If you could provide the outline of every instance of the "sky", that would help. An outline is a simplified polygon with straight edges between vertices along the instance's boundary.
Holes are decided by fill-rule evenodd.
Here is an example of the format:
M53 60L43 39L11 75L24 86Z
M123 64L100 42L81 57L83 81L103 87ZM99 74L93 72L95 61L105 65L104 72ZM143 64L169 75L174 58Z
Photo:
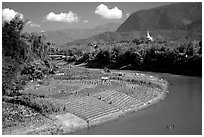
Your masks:
M9 21L15 14L19 13L23 19L29 19L29 22L25 25L24 31L31 32L35 31L37 32L51 30L58 30L72 28L93 28L97 26L102 25L109 23L123 23L128 17L132 13L144 9L148 9L165 5L169 4L171 2L165 3L167 2L2 2L2 14L3 20Z

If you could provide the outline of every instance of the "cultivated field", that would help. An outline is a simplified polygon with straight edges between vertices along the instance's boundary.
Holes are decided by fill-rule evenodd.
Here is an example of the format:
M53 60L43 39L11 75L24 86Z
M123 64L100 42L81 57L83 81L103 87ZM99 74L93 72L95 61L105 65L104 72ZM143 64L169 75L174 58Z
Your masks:
M147 107L152 104L164 99L166 95L167 91L167 82L161 79L151 76L143 74L138 73L134 73L110 71L107 72L103 70L95 69L89 69L82 67L67 65L63 65L59 71L50 78L46 80L42 81L34 81L29 83L21 93L27 95L32 96L34 95L39 97L34 98L34 101L30 101L32 107L33 104L42 109L41 112L52 121L52 124L47 124L46 120L40 124L44 126L43 131L39 130L39 128L31 130L25 130L28 131L24 134L35 134L36 130L41 134L48 134L71 133L82 128L86 128L100 124L111 120L116 119L128 113L140 110ZM54 125L55 129L60 129L55 132L50 132L52 126L50 127L47 125ZM22 133L22 128L20 131L18 130L12 134Z

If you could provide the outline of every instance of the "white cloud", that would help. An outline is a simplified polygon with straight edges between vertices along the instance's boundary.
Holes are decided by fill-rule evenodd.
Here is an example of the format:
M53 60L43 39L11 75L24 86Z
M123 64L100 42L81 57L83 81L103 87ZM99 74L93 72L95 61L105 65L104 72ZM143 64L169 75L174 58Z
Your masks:
M126 17L127 19L130 15L130 13L126 13Z
M82 22L87 23L88 23L88 20L85 20Z
M27 25L32 23L33 22L29 20L26 24Z
M95 14L97 14L104 18L109 19L118 19L122 18L122 10L121 10L116 7L115 7L111 9L106 6L107 5L101 4L100 5L96 7Z
M41 27L41 25L34 23L33 22L29 20L26 24L26 25L30 25L30 27Z
M20 13L13 10L13 9L6 8L2 10L2 17L3 21L5 21L10 22L15 16L16 15L18 14L22 20L23 18L23 14Z
M48 15L47 14L45 18L49 21L65 22L69 23L74 22L78 22L79 18L77 15L78 14L76 14L71 11L68 13L63 13L55 14L54 12L50 12Z
M41 30L41 32L46 32L43 30Z
M31 23L30 26L33 27L40 27L40 25L39 24Z

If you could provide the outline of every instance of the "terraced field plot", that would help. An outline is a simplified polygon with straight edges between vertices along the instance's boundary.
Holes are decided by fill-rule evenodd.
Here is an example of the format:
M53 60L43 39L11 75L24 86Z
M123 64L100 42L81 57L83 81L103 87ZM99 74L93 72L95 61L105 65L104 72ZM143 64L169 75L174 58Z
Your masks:
M60 76L56 76L53 78L60 80L67 80L71 79L69 80L77 79L81 80L86 79L100 79L103 75L104 77L104 73L100 72L102 71L95 70L91 70L91 71L85 68L77 67L71 68L73 67L69 68L66 67L62 68L57 72L60 73L64 73L64 75Z
M43 100L48 102L52 105L53 104L59 108L59 114L70 113L86 121L88 126L96 125L112 119L118 118L121 115L123 115L127 112L131 112L137 110L137 108L142 107L147 104L151 104L150 100L153 99L161 94L162 90L157 87L152 86L150 82L140 82L140 79L134 79L134 77L121 76L117 76L116 72L113 79L111 73L103 73L98 71L86 70L79 68L75 69L71 68L69 69L60 70L59 75L53 77L50 83L46 85L41 85L41 86L33 84L29 85L23 92L31 94L45 95L47 96ZM107 80L103 80L101 76L110 78Z
M141 102L141 101L134 98L123 93L115 91L103 91L105 92L101 92L93 95L93 97L99 98L98 99L103 101L116 107L120 109L126 109L132 107L134 107L140 104Z
M54 80L53 82L48 85L43 85L39 86L34 84L32 86L31 84L22 92L36 94L41 95L45 95L50 96L56 98L60 98L62 94L63 95L69 95L79 93L81 90L86 89L91 89L97 86L93 81L89 80L82 80L84 81L76 80Z
M99 119L108 115L113 114L120 115L116 113L120 112L125 111L129 109L133 109L149 101L154 98L157 93L153 89L146 87L146 91L141 91L140 87L137 90L131 91L131 94L128 95L125 93L115 90L116 89L120 88L120 86L114 88L114 90L112 86L111 88L111 83L109 83L110 85L109 90L107 90L107 85L105 90L103 84L99 84L96 86L91 85L93 86L88 85L87 87L84 85L86 88L80 91L77 95L73 96L69 96L68 98L64 97L63 98L64 102L66 99L66 108L67 112L71 113L83 119L88 123L92 123L94 120ZM132 87L128 88L125 86L123 87L127 90L126 92L131 89L132 89ZM88 83L95 83L92 81L88 81ZM131 84L127 86L133 86ZM99 89L100 86L100 91Z
M83 97L67 102L66 104L66 108L69 113L72 113L83 119L88 122L92 122L90 121L97 119L106 115L112 114L119 111L119 109L118 108L97 99L98 98L90 97Z

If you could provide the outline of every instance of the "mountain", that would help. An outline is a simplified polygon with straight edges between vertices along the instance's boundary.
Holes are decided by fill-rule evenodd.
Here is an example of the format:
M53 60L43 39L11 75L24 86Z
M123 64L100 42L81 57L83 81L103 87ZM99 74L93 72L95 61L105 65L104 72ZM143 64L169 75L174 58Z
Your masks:
M125 22L121 24L119 28L118 27L117 32L122 32L147 30L188 30L195 29L195 26L197 31L202 30L202 4L201 2L193 3L194 2L189 3L185 2L186 3L179 3L167 5L146 10L142 10L132 13Z
M56 45L60 45L65 44L72 41L80 39L84 39L92 36L95 35L105 32L110 31L116 31L120 24L116 23L110 23L103 25L95 27L96 28L84 29L83 28L71 29L60 30L50 31L42 32L47 38L48 41L56 43Z
M90 38L76 40L72 42L69 42L65 44L60 45L57 47L65 49L69 47L69 46L84 45L88 45L90 43L108 43L119 42L127 40L132 40L136 38L140 38L142 34L143 35L147 34L145 33L147 32L141 32L137 31L133 32L119 32L110 31L102 33L89 37Z
M58 45L59 48L64 49L69 48L69 46L74 46L87 45L90 43L109 43L125 41L132 41L135 39L145 38L146 36L146 31L139 31L121 32L112 32L108 31L110 32L106 32L95 35L85 39L81 39L66 43L67 44ZM202 33L194 32L195 31L177 30L153 30L155 31L150 31L150 33L154 38L156 40L163 40L174 41L185 40L185 39L190 41L193 40L202 40Z
M172 4L159 7L147 10L141 10L137 12L132 13L126 21L120 25L116 32L110 31L91 36L87 38L75 40L71 42L65 44L59 45L59 47L65 49L73 45L86 45L90 43L94 43L98 42L102 43L111 42L119 42L121 41L138 39L146 37L146 31L149 30L154 39L175 41L192 40L202 40L202 3L179 3L177 4Z

